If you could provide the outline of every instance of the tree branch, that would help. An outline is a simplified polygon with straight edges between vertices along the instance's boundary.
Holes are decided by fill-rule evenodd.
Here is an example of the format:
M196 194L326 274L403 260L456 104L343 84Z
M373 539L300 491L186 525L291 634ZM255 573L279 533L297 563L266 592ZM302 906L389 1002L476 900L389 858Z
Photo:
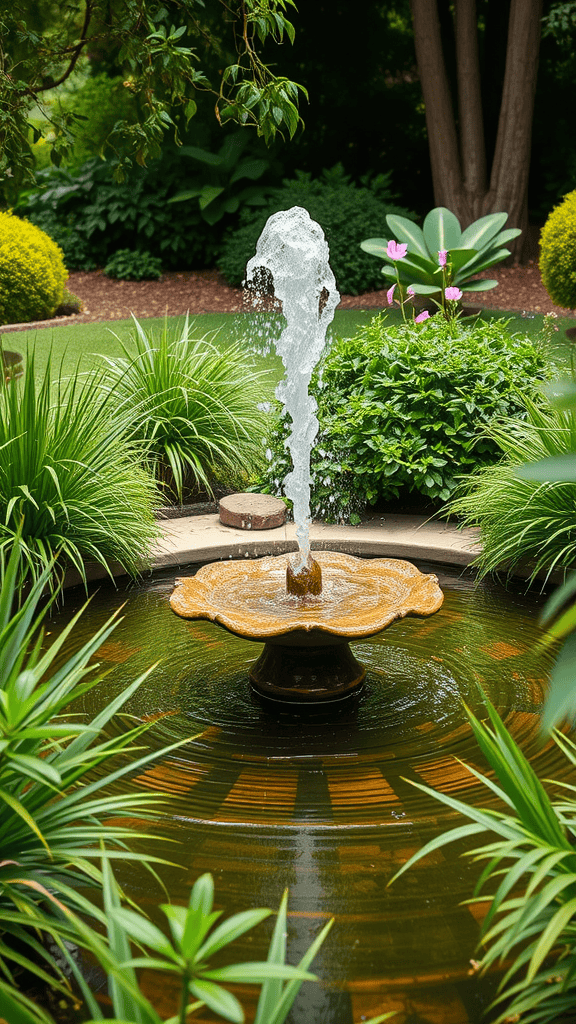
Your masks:
M35 95L39 93L56 87L62 84L70 75L74 69L79 58L84 48L88 41L88 31L93 11L93 0L86 0L86 5L84 21L82 28L79 42L75 46L71 48L72 56L66 70L59 79L51 81L45 84L29 90Z

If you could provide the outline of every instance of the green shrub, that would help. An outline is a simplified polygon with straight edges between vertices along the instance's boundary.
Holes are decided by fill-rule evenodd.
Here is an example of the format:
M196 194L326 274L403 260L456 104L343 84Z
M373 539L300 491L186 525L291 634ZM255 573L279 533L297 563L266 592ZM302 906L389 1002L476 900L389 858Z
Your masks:
M419 324L390 325L380 314L354 338L336 341L312 383L312 391L318 403L319 435L312 454L312 514L329 519L346 519L367 505L413 493L427 500L446 501L454 493L460 475L497 462L501 454L498 443L483 430L496 417L526 415L518 389L534 394L538 383L547 377L545 358L526 337L509 335L505 321L449 324L439 314ZM284 443L289 425L280 421L270 442L268 469L263 482L267 490L282 494L282 482L291 465Z
M61 250L45 233L36 226L15 216L10 212L0 212L0 323L17 323L51 318L62 301L67 273Z
M153 513L157 489L138 464L142 456L136 443L125 439L134 417L134 409L123 409L112 394L103 390L97 377L82 378L77 374L67 380L52 384L53 369L49 360L42 380L36 385L33 350L26 355L27 370L23 382L0 388L0 551L9 551L20 530L27 571L35 578L56 554L60 568L72 563L83 575L85 558L107 566L110 561L118 561L126 572L137 573L149 556L150 547L158 532Z
M576 411L555 409L526 399L527 418L523 420L508 420L490 425L487 434L500 453L498 465L483 468L472 474L462 486L463 493L454 500L450 509L464 518L464 524L481 527L482 552L477 561L482 576L505 565L511 572L522 563L530 563L533 574L568 568L576 558L576 523L574 515L576 504L576 483L557 481L541 482L517 476L519 466L546 458L563 456L576 451Z
M569 309L576 308L576 189L565 196L563 202L551 212L542 230L540 242L540 270L543 282L553 302L561 307Z
M145 251L122 249L116 251L107 263L103 272L109 277L122 280L132 280L136 281L158 279L162 276L162 261Z
M410 217L410 212L396 206L392 203L386 180L377 179L372 188L355 186L338 167L315 180L300 171L292 181L286 180L282 188L275 189L263 205L257 208L247 208L241 211L238 228L231 228L224 237L218 265L227 281L233 285L240 285L244 279L246 264L254 254L259 236L269 216L276 212L298 206L305 208L324 231L330 250L330 262L339 290L346 294L356 294L383 287L380 268L358 245L367 233L382 229L387 213L398 213Z
M219 482L234 486L243 486L261 469L264 458L263 440L269 418L257 407L273 396L269 371L255 369L241 346L230 346L222 352L206 338L192 339L187 317L180 332L170 334L166 323L157 336L150 334L136 321L131 346L123 346L124 358L107 359L106 380L114 401L135 412L130 433L139 441L147 469L153 473L169 500L197 497L198 493L209 492Z
M184 167L175 147L166 146L161 158L152 162L149 167L134 169L129 182L120 183L113 178L114 162L91 158L74 172L61 168L50 168L37 173L39 187L21 194L15 211L41 227L63 247L69 269L88 270L103 266L118 249L136 250L144 247L168 269L197 269L214 260L217 242L214 232L203 220L196 204L172 204L168 201L185 184Z

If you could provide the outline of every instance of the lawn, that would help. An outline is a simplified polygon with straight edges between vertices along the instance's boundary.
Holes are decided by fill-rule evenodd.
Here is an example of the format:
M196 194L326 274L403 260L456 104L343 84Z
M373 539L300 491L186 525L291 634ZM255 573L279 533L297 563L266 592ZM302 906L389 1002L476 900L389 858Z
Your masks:
M4 335L2 340L6 349L15 349L25 354L29 345L34 347L38 374L42 372L50 350L53 357L53 366L61 367L64 375L71 373L79 364L81 369L88 370L101 362L101 357L121 355L121 343L129 340L133 325L131 319L107 323L92 323L49 327ZM282 366L269 342L280 328L281 318L273 314L217 313L197 315L191 318L194 333L198 336L209 336L219 345L226 345L237 341L260 353L260 357L281 379ZM338 335L351 337L375 315L376 310L339 310L335 315L332 330ZM494 317L510 318L510 331L525 333L533 337L541 330L543 319L541 314L520 315L487 310L481 315L485 320ZM557 344L550 355L560 369L568 370L571 365L571 346L565 341L564 328L575 325L573 318L558 318ZM147 328L157 329L164 323L163 318L150 318L142 321ZM400 319L400 310L390 310L387 314L394 323ZM169 318L169 324L178 325L184 320L182 316Z

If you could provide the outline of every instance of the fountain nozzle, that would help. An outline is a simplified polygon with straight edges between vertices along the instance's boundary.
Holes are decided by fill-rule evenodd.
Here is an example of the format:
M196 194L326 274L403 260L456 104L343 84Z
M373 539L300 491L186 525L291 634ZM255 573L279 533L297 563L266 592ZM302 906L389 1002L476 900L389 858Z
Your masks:
M319 595L322 591L322 575L319 563L309 555L307 559L303 562L288 560L286 572L286 586L288 594L295 596L302 597L309 595Z

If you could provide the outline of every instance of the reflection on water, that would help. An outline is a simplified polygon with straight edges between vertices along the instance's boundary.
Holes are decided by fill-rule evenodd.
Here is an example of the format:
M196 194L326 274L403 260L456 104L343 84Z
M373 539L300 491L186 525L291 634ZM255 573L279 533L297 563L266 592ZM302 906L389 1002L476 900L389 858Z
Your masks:
M368 670L364 692L339 711L323 710L312 718L269 711L250 690L246 673L263 646L233 637L210 622L188 622L175 616L167 604L177 570L127 592L102 588L81 621L78 643L126 600L125 619L99 652L99 661L112 669L104 684L85 698L85 710L93 713L158 658L161 663L133 697L127 710L138 718L155 719L145 741L158 748L181 737L195 737L176 753L155 763L129 783L137 789L164 790L171 794L166 810L151 827L160 840L154 851L181 865L163 873L172 900L184 902L194 880L205 870L214 873L219 903L230 913L252 906L278 906L284 886L290 887L290 949L293 959L302 954L330 915L337 922L313 966L322 979L322 987L304 986L289 1019L295 1024L345 1024L391 1009L398 1010L397 1024L477 1024L493 985L469 974L478 935L480 910L459 904L470 896L479 868L460 856L464 847L449 847L417 865L388 890L386 884L400 865L431 836L455 824L454 814L409 784L418 781L485 805L492 797L455 758L484 771L484 765L462 711L462 700L478 710L480 683L542 778L562 778L568 771L555 746L540 744L538 722L551 656L535 656L537 602L490 584L475 589L470 575L419 563L421 571L437 573L446 596L443 607L431 618L401 620L377 637L350 645ZM149 910L163 899L146 877L131 871L121 879L129 893ZM264 957L269 934L263 929L236 942L233 959ZM66 617L83 602L80 593L67 599ZM166 1013L171 1011L169 982L161 982ZM249 1012L257 990L239 993ZM126 729L127 721L119 715L113 728ZM157 982L149 978L150 992L158 992Z

